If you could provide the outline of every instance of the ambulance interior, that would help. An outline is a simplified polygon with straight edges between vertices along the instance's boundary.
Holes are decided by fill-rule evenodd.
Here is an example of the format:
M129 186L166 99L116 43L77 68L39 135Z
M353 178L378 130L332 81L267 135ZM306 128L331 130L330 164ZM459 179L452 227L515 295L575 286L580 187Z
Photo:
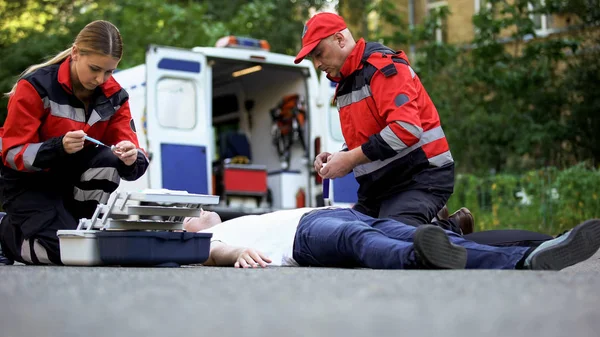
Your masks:
M221 196L222 201L228 206L287 208L301 207L306 204L310 176L308 156L310 143L307 92L305 69L226 59L208 59L212 72L212 111L213 143L215 147L213 162L213 193ZM297 118L292 132L296 132L287 159L284 151L280 153L274 144L273 135L279 133L288 126L278 126L273 116L279 116L280 110L276 110L285 96L298 95L296 114L305 114ZM275 139L283 140L284 136Z

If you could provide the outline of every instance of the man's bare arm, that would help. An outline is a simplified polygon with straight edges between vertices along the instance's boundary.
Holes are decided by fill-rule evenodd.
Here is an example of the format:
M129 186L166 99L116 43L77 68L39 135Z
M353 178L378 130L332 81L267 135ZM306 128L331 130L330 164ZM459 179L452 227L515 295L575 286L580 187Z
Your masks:
M268 263L271 263L271 260L259 251L249 248L231 246L219 241L212 241L208 260L202 265L209 266L232 266L245 268L262 266L260 267L266 267Z
M238 257L242 248L230 246L220 241L212 241L208 260L203 265L210 266L233 266L237 260L237 256Z

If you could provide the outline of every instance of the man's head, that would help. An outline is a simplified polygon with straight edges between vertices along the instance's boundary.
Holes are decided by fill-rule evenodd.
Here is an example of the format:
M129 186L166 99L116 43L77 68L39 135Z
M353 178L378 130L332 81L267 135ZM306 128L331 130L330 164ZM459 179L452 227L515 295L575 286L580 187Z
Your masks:
M220 217L216 212L206 211L202 210L199 217L191 218L186 218L184 221L184 228L189 232L196 232L210 228L223 222Z
M352 51L355 45L355 42L342 17L333 13L318 13L311 18L305 25L302 38L302 48L296 57L294 63L299 63L306 57L310 57L318 69L325 72L332 77L339 77L341 69L347 57Z

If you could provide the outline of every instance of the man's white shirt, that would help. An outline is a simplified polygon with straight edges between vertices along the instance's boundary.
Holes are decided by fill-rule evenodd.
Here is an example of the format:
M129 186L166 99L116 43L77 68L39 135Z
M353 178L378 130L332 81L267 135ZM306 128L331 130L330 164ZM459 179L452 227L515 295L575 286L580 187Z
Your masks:
M229 220L201 232L213 233L212 241L220 241L228 245L242 247L253 248L263 253L272 260L271 266L298 266L297 262L293 259L293 246L296 230L302 216L316 208L300 208L279 211L258 215L243 216Z

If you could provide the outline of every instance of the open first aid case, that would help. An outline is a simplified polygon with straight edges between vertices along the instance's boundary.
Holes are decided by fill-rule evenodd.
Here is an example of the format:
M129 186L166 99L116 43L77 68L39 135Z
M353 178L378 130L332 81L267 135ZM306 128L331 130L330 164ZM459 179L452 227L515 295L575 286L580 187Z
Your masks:
M141 266L178 266L188 264L199 264L205 262L209 257L211 233L198 233L186 232L183 227L184 217L196 217L200 215L202 205L218 204L219 196L192 194L182 191L152 190L137 193L119 192L113 193L106 204L99 204L91 219L81 219L76 230L59 230L57 234L59 239L61 259L64 265L92 266L101 265Z

